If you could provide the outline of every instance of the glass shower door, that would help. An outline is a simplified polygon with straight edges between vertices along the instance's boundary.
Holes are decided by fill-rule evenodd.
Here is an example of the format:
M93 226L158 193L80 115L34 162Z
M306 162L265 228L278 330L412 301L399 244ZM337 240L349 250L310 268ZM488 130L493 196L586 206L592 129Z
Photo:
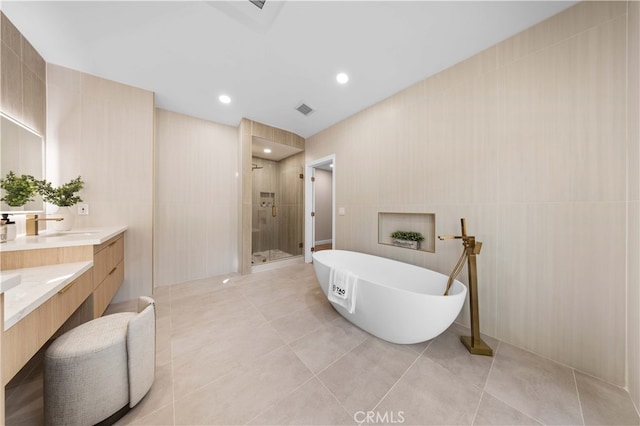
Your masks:
M297 164L304 159L301 154L298 161L289 161L285 159L279 161L266 160L256 157L252 158L254 163L252 181L253 188L252 203L252 264L256 265L284 259L302 254L303 231L303 190L304 182L302 178L303 166Z

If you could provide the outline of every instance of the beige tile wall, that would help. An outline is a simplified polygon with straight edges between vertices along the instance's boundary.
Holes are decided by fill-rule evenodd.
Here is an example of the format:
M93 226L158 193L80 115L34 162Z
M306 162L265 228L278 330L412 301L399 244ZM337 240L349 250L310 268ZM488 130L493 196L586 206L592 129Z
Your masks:
M1 27L0 36L2 40L0 51L0 110L20 122L31 128L43 136L46 132L46 68L45 61L4 14L0 12Z
M628 207L628 251L627 255L628 275L628 288L627 331L628 335L627 364L629 376L627 385L637 408L640 408L640 261L640 120L640 71L640 3L636 1L628 2L628 23L629 27L628 38L629 43L628 70L628 109L627 113L628 121Z
M125 253L126 273L124 282L113 301L123 301L152 293L153 170L154 94L150 92L51 64L47 64L47 120L46 169L47 179L58 185L80 175L86 183L80 195L90 206L90 215L76 217L76 227L104 226L126 224L128 228L125 238Z
M637 264L637 258L627 257L627 207L637 219L637 203L627 204L627 61L627 2L584 2L380 103L307 139L306 148L307 162L336 153L336 203L346 209L346 216L336 216L337 247L383 255L448 273L459 256L461 245L452 241L436 242L436 254L421 253L377 244L377 211L435 212L437 234L459 233L459 219L466 216L468 231L484 243L479 262L480 310L482 331L621 386L626 386L626 358L637 357L637 348L626 354L626 264ZM469 321L466 306L459 321ZM637 299L629 313L637 316ZM638 169L637 150L632 167Z
M154 256L154 275L156 287L237 271L237 254L238 190L237 162L238 152L238 134L236 128L156 108L155 177Z

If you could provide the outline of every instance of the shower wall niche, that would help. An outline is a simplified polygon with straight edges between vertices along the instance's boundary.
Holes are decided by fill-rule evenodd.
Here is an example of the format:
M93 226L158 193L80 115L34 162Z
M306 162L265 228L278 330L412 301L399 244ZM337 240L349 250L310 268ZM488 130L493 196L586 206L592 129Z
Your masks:
M304 205L303 188L304 153L302 152L277 161L252 156L252 264L256 265L303 254L303 219Z

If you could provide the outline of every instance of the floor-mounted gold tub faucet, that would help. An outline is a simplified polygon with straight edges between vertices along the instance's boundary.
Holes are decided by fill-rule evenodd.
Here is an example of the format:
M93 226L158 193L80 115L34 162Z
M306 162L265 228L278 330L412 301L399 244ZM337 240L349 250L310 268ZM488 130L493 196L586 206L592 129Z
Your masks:
M492 356L494 351L480 338L477 280L477 275L476 256L481 252L482 243L476 240L474 236L468 236L466 232L466 218L461 218L461 229L462 231L460 236L438 236L439 240L454 239L462 239L464 249L460 258L454 268L449 277L444 295L447 296L453 282L462 269L466 260L468 266L469 286L470 313L471 319L471 336L461 336L461 341L469 351L473 354Z
M61 218L39 218L37 214L31 215L31 214L26 216L26 236L35 236L39 234L39 227L38 223L41 221L61 221L65 219Z

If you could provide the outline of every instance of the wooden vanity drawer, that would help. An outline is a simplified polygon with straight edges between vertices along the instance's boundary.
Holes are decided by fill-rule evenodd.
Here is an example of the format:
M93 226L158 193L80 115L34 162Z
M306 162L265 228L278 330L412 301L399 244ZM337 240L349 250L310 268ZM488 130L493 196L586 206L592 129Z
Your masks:
M69 284L27 316L19 321L5 332L2 337L2 377L5 385L54 334L83 302L89 297L93 290L93 268L89 270Z
M124 258L124 241L123 234L120 235L96 247L94 251L94 288L98 288L105 279Z
M93 317L96 318L100 317L104 312L115 295L124 279L125 265L124 260L121 260L120 263L109 272L106 277L93 292Z

